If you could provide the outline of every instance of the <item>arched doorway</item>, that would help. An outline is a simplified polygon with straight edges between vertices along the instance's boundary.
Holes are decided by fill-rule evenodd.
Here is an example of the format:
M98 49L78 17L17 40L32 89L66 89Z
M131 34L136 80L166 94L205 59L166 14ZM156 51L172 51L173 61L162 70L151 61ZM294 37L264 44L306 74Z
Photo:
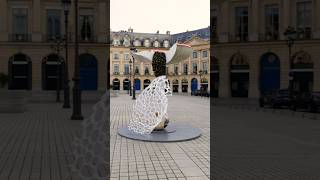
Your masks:
M173 83L173 88L172 92L178 92L179 86L179 82L176 78L176 80L173 80L172 85Z
M243 55L238 52L231 57L230 64L230 74L231 92L231 96L234 97L248 97L249 76L249 64L247 60Z
M89 54L86 53L79 56L80 70L80 84L81 90L97 90L98 84L98 77L97 60L93 55Z
M42 86L43 90L56 90L58 85L60 90L61 89L63 88L63 78L62 73L63 75L63 68L62 70L63 64L62 65L63 62L62 57L57 55L58 54L51 54L42 59Z
M291 72L290 72L293 78L290 83L293 91L300 92L305 92L312 91L313 87L313 62L310 55L303 51L301 51L296 53L292 56L291 65Z
M181 85L182 89L181 88L182 92L187 93L188 91L188 80L187 79L183 79L182 82L182 87Z
M267 91L279 89L280 87L280 61L278 57L278 56L273 53L269 52L270 53L266 53L261 57L260 64L260 92L261 94L265 94Z
M212 56L211 58L214 60L212 60L213 64L213 72L212 70L213 76L213 90L211 90L212 92L213 97L218 97L219 93L219 64L218 59Z
M145 79L144 82L144 89L148 87L150 85L151 81L149 79Z
M20 53L11 56L8 63L8 78L9 76L8 85L8 89L13 90L31 90L32 88L32 63L30 58L24 54Z
M135 86L135 90L141 90L141 83L140 79L136 79L134 80Z
M120 90L120 83L119 79L115 78L115 80L114 78L112 82L113 90Z
M202 78L200 82L201 82L200 89L205 92L208 90L208 79L206 78Z
M130 82L129 79L124 79L123 84L123 90L129 90L130 86Z
M198 88L198 80L195 78L194 77L191 81L191 92L196 91Z

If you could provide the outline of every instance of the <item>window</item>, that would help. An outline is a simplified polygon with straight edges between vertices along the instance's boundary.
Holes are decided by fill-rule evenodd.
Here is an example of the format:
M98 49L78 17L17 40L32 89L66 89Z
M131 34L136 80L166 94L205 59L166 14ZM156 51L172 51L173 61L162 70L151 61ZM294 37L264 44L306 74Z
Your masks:
M196 75L197 71L197 63L195 62L192 63L193 69L193 73L195 73Z
M149 75L149 70L148 66L145 66L145 75Z
M184 74L187 75L188 73L188 64L184 64Z
M14 41L26 41L27 39L28 28L27 17L28 17L27 13L27 9L25 8L14 8L13 11L13 37L12 37Z
M179 69L177 64L175 64L174 67L174 71L175 75L178 75L178 71L179 73L178 69Z
M94 30L93 27L94 15L93 17L94 12L92 8L80 8L79 14L80 14L79 20L80 36L80 40L85 41L92 41L93 39L93 34Z
M124 59L127 60L129 60L129 54L127 53L124 54Z
M47 10L47 31L48 39L55 38L53 37L60 36L61 34L61 30L60 13L61 15L60 10Z
M114 64L113 70L114 72L114 74L118 75L119 73L119 64Z
M248 39L248 8L246 7L236 7L235 12L235 29L236 27L235 31L236 41L247 41Z
M124 74L127 75L129 74L129 64L124 64Z
M119 54L118 53L114 53L114 58L113 56L114 60L119 60Z
M196 51L194 51L193 54L193 58L197 58L197 54L198 55Z
M135 74L140 74L139 71L139 66L135 66Z
M202 54L203 59L204 58L208 57L208 52L207 51L203 51Z
M309 1L301 1L297 2L297 30L301 32L301 34L299 34L299 38L311 38L311 34L312 18L312 2L308 0Z
M265 39L268 40L277 40L279 35L279 9L277 6L273 5L267 5L265 8Z
M203 62L203 70L206 74L208 70L208 66L207 62Z

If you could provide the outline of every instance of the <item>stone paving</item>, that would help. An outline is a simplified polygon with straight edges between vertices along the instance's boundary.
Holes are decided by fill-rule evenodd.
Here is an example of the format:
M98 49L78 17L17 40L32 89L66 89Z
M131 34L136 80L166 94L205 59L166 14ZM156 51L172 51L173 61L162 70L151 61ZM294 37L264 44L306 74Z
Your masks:
M225 179L248 180L262 180L316 180L320 179L320 121L316 119L304 118L300 115L305 112L297 112L292 115L283 115L277 112L287 112L287 110L276 110L260 109L259 111L238 107L227 107L215 106L213 109L213 123L211 124L214 128L213 136L214 138L213 151L214 155L213 160L213 172L212 179L219 180Z
M209 179L209 98L186 97L177 95L169 98L171 111L168 111L173 122L189 123L202 129L203 135L199 138L192 141L177 143L150 143L131 140L120 137L116 132L117 128L128 123L132 101L127 94L122 94L118 97L111 98L111 125L110 129L111 139L110 147L111 151L111 179L199 179L204 180ZM35 180L65 180L70 173L69 165L72 139L79 133L80 127L82 121L70 121L71 109L62 109L62 104L53 102L56 99L50 96L50 98L45 97L45 102L43 96L37 100L31 101L27 106L27 111L23 113L0 113L0 180L18 180L22 179ZM82 109L84 117L89 117L92 112L93 101L83 103Z
M111 179L117 180L134 179L193 179L206 180L210 178L210 103L209 98L192 97L176 95L169 97L169 102L168 113L172 123L186 123L200 128L203 132L202 136L197 139L185 142L165 143L146 142L133 140L121 137L117 133L118 128L127 125L131 115L132 101L130 96L122 94L119 97L111 98L111 129L110 127L111 140L110 144L111 148Z

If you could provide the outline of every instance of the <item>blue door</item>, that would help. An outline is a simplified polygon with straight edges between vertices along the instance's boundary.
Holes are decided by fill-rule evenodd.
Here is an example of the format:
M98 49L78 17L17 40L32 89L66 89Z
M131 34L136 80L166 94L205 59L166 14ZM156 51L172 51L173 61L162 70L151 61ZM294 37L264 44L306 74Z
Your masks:
M195 79L192 79L191 84L191 91L194 91L198 89L198 84L197 79L193 78Z
M92 55L88 54L83 54L79 56L80 68L80 84L81 90L97 90L97 85L98 87L97 80L98 73L97 70L97 62L96 58Z
M140 90L141 88L141 83L139 79L135 79L134 81L135 85L135 90Z
M260 92L263 94L268 91L270 90L279 89L280 87L280 63L279 59L275 54L271 53L268 53L262 56L260 70L261 68L260 81Z

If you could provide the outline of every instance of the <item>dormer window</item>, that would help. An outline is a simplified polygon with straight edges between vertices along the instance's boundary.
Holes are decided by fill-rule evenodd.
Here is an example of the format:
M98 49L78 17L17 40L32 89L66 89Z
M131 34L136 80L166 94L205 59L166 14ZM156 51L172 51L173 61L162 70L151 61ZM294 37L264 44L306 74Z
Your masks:
M131 45L130 41L130 37L127 35L125 35L124 39L123 44L125 47L129 47Z
M153 42L153 46L156 47L160 47L160 44L158 40L156 40Z
M144 42L144 46L146 47L150 47L150 40L149 39L145 39Z
M133 42L133 45L137 47L137 46L141 46L141 41L137 39Z
M165 48L169 48L170 44L168 40L164 40L163 45Z

